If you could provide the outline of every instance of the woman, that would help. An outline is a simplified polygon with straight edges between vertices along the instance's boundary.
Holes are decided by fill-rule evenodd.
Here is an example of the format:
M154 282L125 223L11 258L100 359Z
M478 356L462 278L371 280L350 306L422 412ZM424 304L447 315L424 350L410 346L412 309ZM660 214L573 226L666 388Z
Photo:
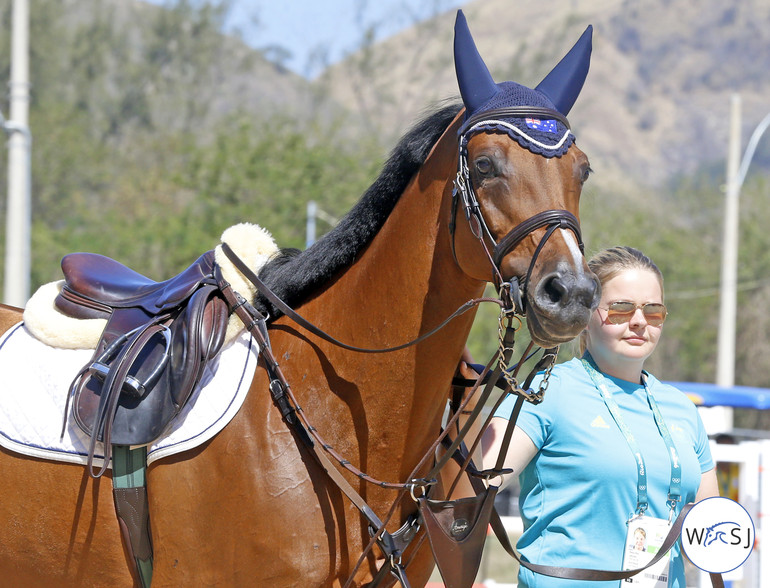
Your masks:
M525 530L517 545L526 562L547 565L610 570L633 569L640 565L633 535L638 527L645 527L649 545L651 532L665 531L684 504L718 494L716 475L705 430L695 407L684 394L643 371L644 362L655 351L667 313L663 301L663 277L654 263L640 251L627 247L617 247L601 252L588 263L602 284L601 301L580 338L582 356L553 368L542 405L525 404L519 416L504 464L521 478L520 508ZM482 438L484 467L494 466L515 399L510 396L499 408ZM520 587L583 586L619 586L619 582L592 582L558 579L520 568ZM667 585L685 588L684 567L678 544L671 550Z

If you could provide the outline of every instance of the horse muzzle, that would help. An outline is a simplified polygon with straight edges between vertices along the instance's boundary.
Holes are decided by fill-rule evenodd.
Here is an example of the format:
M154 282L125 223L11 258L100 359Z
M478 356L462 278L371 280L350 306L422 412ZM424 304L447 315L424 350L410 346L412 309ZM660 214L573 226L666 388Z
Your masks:
M527 315L530 332L535 343L543 347L548 347L572 340L585 328L592 313L598 306L601 293L599 280L594 274L581 268L576 269L560 267L554 271L542 276L534 287L527 291Z

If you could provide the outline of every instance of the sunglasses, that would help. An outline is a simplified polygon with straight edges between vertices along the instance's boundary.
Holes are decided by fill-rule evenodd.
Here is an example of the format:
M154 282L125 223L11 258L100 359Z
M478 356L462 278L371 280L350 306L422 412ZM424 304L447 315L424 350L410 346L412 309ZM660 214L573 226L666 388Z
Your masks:
M652 326L661 326L667 317L667 310L664 304L658 303L648 303L639 305L632 302L619 301L610 303L607 309L607 322L614 324L622 324L630 321L635 313L637 309L641 309L647 323Z

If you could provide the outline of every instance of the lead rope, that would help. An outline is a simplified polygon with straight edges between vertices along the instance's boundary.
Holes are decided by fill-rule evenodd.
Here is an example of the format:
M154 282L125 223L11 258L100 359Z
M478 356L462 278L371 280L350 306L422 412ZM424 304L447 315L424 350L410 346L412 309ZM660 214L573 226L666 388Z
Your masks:
M505 528L498 514L494 511L490 524L501 545L509 555L518 561L520 565L536 573L559 578L589 581L602 581L623 580L631 577L657 563L673 546L679 537L684 520L694 503L688 503L683 507L655 557L644 567L630 570L614 571L580 568L569 568L535 564L521 560L515 550L509 542ZM724 583L721 574L709 573L713 588L724 588Z
M521 560L518 554L510 543L504 526L496 510L492 509L489 523L503 549L522 566L538 574L559 578L590 581L606 581L627 579L654 565L667 553L678 539L685 517L694 504L690 503L685 505L669 531L659 551L654 558L643 567L631 570L616 571L580 568L571 568L536 564ZM519 413L527 396L520 393L517 398L502 441L495 465L492 470L476 471L476 476L472 475L469 466L472 456L480 441L480 436L470 450L452 486L453 490L464 471L468 476L475 493L489 492L490 486L484 487L483 480L506 474L512 471L504 469L504 462ZM478 378L467 397L455 415L459 415L472 397L488 370L488 365ZM721 574L710 573L709 577L713 588L725 588ZM545 370L544 379L546 383L545 387L539 387L544 393L554 362L556 350L547 350L553 353L553 357ZM497 408L506 395L502 394L484 424L482 430L487 427ZM526 389L537 369L537 365L524 384ZM510 381L515 382L515 375L518 370L518 366ZM471 420L476 415L471 413Z
M489 524L504 550L522 566L538 574L567 579L590 581L600 581L623 580L631 577L652 566L666 554L678 539L685 517L694 504L686 504L675 521L658 553L648 564L641 568L630 570L615 571L579 568L572 568L535 564L522 560L510 543L505 527L496 510L492 509ZM466 466L476 447L475 443L464 463L471 485L476 493L488 492L491 487L485 486L482 480L505 474L511 471L503 468L504 462L518 415L525 399L524 395L518 395L501 446L495 466L492 470L478 471L474 477ZM463 407L467 405L488 369L488 365L479 377L456 415L460 414ZM712 588L725 588L721 574L709 573ZM494 408L484 426L486 427L494 412ZM457 478L463 474L462 469ZM503 393L501 399L506 398ZM550 373L549 367L546 373Z
M529 353L534 344L530 342L519 363L512 370L505 370L496 385L502 392L492 406L480 429L482 431L486 430L499 407L510 393L518 394L514 414L517 415L524 400L537 404L543 397L547 388L552 368L558 353L558 347L543 350L543 355L520 386L517 377L519 371L525 362L534 356L536 352ZM481 435L479 435L464 456L460 453L463 460L460 465L460 469L447 495L451 496L463 473L475 471L477 476L485 478L491 478L506 472L502 470L502 463L491 470L480 472L472 464L472 458L481 442ZM469 402L475 393L479 382L485 379L483 371L468 394L465 405ZM536 374L541 372L545 374L536 391L532 391L531 382ZM511 420L515 425L516 419L512 417L509 421L509 426L512 433ZM462 414L472 414L472 412L462 410ZM511 437L506 429L506 437Z
M665 555L677 540L685 517L694 504L686 504L675 521L657 555L644 567L632 570L615 571L579 568L569 568L536 564L521 560L515 549L511 545L504 526L496 510L492 509L491 518L489 523L503 549L522 566L536 573L553 577L578 580L597 581L623 580L637 574L653 565ZM507 426L495 466L492 470L476 471L476 475L472 475L468 465L480 439L475 440L452 487L455 486L463 472L467 473L470 483L477 494L489 491L489 487L485 487L482 479L489 479L511 472L503 468L504 462L518 415L527 396L519 393ZM467 397L460 405L455 416L460 415L471 399L488 371L488 365L478 377ZM710 573L712 588L725 588L721 574ZM493 416L495 411L506 395L502 394L487 418L482 429L486 427ZM553 364L552 359L545 370L544 381L548 380ZM526 389L538 368L536 367L524 383ZM542 364L548 354L552 353L555 359L555 350L549 350L538 365ZM515 375L520 366L516 366L512 379L515 383ZM469 419L473 418L478 411L473 410ZM488 386L495 381L490 379ZM480 397L477 405L483 402ZM542 391L547 387L547 382Z

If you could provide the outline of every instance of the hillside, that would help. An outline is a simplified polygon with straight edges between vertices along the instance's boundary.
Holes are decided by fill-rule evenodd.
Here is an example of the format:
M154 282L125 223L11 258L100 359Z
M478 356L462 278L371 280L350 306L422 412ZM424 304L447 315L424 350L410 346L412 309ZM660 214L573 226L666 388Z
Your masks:
M85 2L68 0L62 25L70 34L71 43L95 30L102 30L102 38L108 37L111 51L101 62L100 78L114 79L112 85L117 91L129 70L136 69L145 77L136 79L135 94L143 95L145 102L150 105L152 122L165 130L189 127L207 130L220 124L225 118L242 113L265 119L277 114L301 117L306 120L319 115L312 86L307 80L275 64L237 38L219 33L225 8L181 2L166 8L138 0L89 0Z
M770 31L763 25L770 20L770 1L758 0L724 3L719 0L545 0L530 2L504 0L474 0L463 7L481 53L496 80L513 80L533 87L543 78L591 23L594 27L594 46L591 69L584 90L569 116L580 147L589 155L594 173L583 196L581 223L589 255L603 247L621 243L641 248L657 261L664 274L671 313L666 336L648 368L670 379L709 381L714 378L723 218L723 191L731 93L739 93L743 101L742 147L770 107ZM318 81L337 102L349 106L350 121L375 135L396 137L417 118L426 106L457 94L452 53L454 10L369 47L328 69ZM770 134L761 144L742 192L737 343L737 383L767 386L767 374L749 361L757 349L768 349L766 325L758 325L749 301L770 297L770 261L766 254L766 178L770 163ZM468 343L476 355L487 357L495 343L481 328L495 319L480 312Z
M537 84L590 23L594 26L594 48L588 81L570 117L581 147L588 153L599 178L621 180L627 175L634 181L654 186L678 174L687 174L704 165L719 165L723 170L727 139L730 93L739 92L743 100L744 143L770 106L770 31L765 25L770 19L770 1L758 0L725 3L720 0L546 0L513 3L509 0L476 0L463 7L480 51L497 82L510 79L529 85ZM366 128L384 133L401 131L431 102L457 94L452 57L454 10L375 45L329 69L317 84L326 84L335 100L348 106Z
M570 117L581 147L590 155L598 184L610 189L627 183L659 186L668 179L708 166L723 174L731 92L740 93L743 103L743 144L770 107L770 31L763 24L770 21L770 1L748 0L729 4L716 0L542 0L533 3L506 0L474 0L463 7L481 53L497 81L514 80L531 86L538 83L590 23L594 26L594 51L588 81ZM193 10L181 3L170 11L140 1L92 0L88 2L40 0L52 14L62 14L58 26L73 44L97 30L112 36L110 53L90 58L100 70L96 81L109 93L133 83L131 99L147 106L151 123L163 128L210 130L235 113L266 119L278 114L322 126L345 118L345 132L352 136L373 135L387 149L426 108L457 93L452 54L454 9L382 41L365 47L311 82L276 65L238 39L204 30L221 16L217 8ZM200 37L195 43L182 41L172 28L185 20L190 34ZM1 13L9 15L10 0L0 0ZM7 27L1 27L0 43L7 44ZM757 162L766 164L767 157L761 149ZM60 62L62 70L79 64Z
M314 87L309 81L277 65L236 37L220 34L227 6L210 3L181 1L164 7L138 0L36 0L31 6L30 29L30 54L31 98L33 106L56 102L61 105L75 102L77 107L86 110L97 126L107 117L120 118L122 123L132 116L142 125L162 132L191 129L209 131L230 117L243 113L265 120L278 114L307 121L331 116L340 109L330 100L318 101ZM12 0L0 0L0 71L7 81L9 74ZM0 106L7 113L7 96L3 95Z
M378 153L364 156L366 150L357 145L354 164L338 148L330 162L335 123L343 109L330 100L318 100L315 87L307 80L272 63L241 40L221 33L224 7L181 0L163 8L135 0L37 0L30 4L30 126L32 137L32 284L36 285L60 275L59 259L72 250L96 251L118 259L153 277L168 275L215 243L224 228L239 221L260 219L284 246L304 244L304 211L308 199L336 214L349 208L373 176ZM10 47L12 0L0 0L0 47ZM10 54L0 50L0 78L9 80ZM7 94L0 98L0 113L9 114ZM340 183L338 166L355 169ZM0 165L0 185L7 185L6 165ZM354 185L341 193L331 189L347 181ZM0 210L0 226L4 226L4 206Z

